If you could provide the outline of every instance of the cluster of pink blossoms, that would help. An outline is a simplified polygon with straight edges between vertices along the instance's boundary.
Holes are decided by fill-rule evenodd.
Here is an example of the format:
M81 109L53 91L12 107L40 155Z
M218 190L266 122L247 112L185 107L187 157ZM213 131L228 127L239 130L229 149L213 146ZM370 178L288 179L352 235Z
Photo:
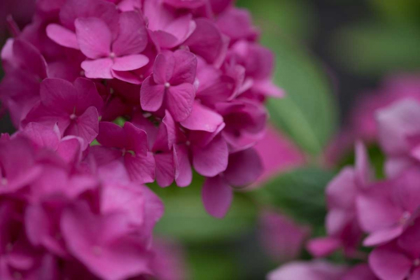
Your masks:
M326 218L326 224L328 237L315 239L310 242L308 248L315 256L325 256L340 248L344 250L345 254L350 258L363 259L365 254L359 251L360 241L364 247L374 248L368 257L369 268L373 272L368 279L399 280L410 279L408 280L420 279L420 131L420 103L414 99L404 99L376 112L380 144L387 157L385 165L386 180L374 181L364 146L360 142L356 146L356 167L347 167L330 183L327 189L327 196L329 212Z
M182 188L191 185L193 170L206 178L202 191L204 207L214 217L224 217L231 203L234 189L252 183L262 172L261 160L252 146L264 135L267 117L264 102L267 96L281 97L283 92L272 84L270 78L273 68L273 54L258 44L258 34L247 11L235 8L229 0L39 0L33 21L21 31L10 25L14 37L8 40L1 53L5 76L0 85L0 98L19 131L12 136L4 135L0 144L0 163L1 167L0 204L1 228L0 237L0 278L55 279L65 276L71 279L123 279L135 277L159 276L151 233L154 225L164 212L162 202L143 184L155 182L163 188L175 183Z
M106 170L117 162L122 163L132 182L142 184L156 181L161 187L167 187L174 182L182 188L191 184L193 170L207 178L203 187L203 202L208 212L217 217L223 217L231 204L233 188L252 183L262 172L261 161L252 146L264 135L267 115L264 103L267 96L281 96L283 92L272 84L270 78L273 68L273 54L257 43L258 32L252 24L248 12L232 6L232 1L200 0L187 1L175 0L126 0L122 1L100 0L70 0L54 1L38 1L38 9L33 22L22 31L14 30L15 38L9 40L3 49L1 55L6 74L1 86L1 100L10 113L14 124L22 130L33 122L57 126L61 137L73 136L82 139L83 161L91 163L99 170ZM124 127L114 124L115 120L124 120Z

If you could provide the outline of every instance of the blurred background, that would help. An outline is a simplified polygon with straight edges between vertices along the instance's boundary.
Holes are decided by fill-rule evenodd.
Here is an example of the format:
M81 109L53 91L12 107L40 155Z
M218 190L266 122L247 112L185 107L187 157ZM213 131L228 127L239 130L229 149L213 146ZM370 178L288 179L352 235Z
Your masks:
M165 280L189 279L200 280L264 279L267 272L294 258L310 258L304 247L304 243L309 237L323 234L323 218L325 214L324 188L340 165L352 162L351 152L354 139L361 138L369 144L369 152L375 163L381 161L382 157L374 138L373 109L385 103L391 94L394 99L401 95L420 95L420 0L237 0L237 5L249 9L262 34L262 42L276 54L275 82L286 90L287 98L280 100L269 100L268 105L271 117L271 128L264 142L257 147L268 170L257 185L250 187L255 190L236 194L233 206L227 217L222 220L215 220L204 212L199 195L202 179L195 175L194 185L186 189L170 188L164 190L151 186L164 200L166 208L165 218L157 225L157 234L162 241L168 257L162 260L163 265L173 268ZM34 0L0 0L0 44L4 43L9 34L7 27L7 16L11 14L21 28L29 22L34 8ZM6 114L0 121L0 132L12 132L13 128ZM341 257L333 256L339 263Z

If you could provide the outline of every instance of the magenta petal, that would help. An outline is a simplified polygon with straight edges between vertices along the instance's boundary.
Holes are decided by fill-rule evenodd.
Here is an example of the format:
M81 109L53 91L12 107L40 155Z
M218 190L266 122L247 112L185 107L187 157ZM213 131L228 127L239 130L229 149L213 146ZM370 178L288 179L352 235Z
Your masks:
M163 85L158 85L154 84L151 77L149 77L143 82L140 93L140 103L143 110L153 112L157 111L162 105L164 96L165 89Z
M252 183L256 181L263 171L263 168L260 156L253 147L252 148L238 152L229 155L229 163L227 168L224 172L225 179L228 181L231 186L240 187L245 186Z
M80 137L84 140L83 145L83 150L97 137L99 130L99 117L96 107L89 107L82 115L78 117L75 123L72 123L66 131L66 135L72 135Z
M47 77L47 64L44 58L41 54L39 50L29 43L20 39L15 39L13 44L13 48L14 58L18 61L20 65L24 65L31 73L41 78L42 79Z
M404 230L402 226L395 226L393 227L387 228L380 230L378 230L372 233L363 241L363 245L366 246L373 246L383 244L392 240L397 237L401 235L403 231Z
M191 84L182 84L177 86L173 86L168 89L166 97L167 99L167 105L168 109L176 121L182 121L186 119L190 114L194 103L195 93L195 87Z
M363 186L367 185L370 181L372 175L372 171L370 165L366 149L362 142L357 142L356 145L356 160L355 169L358 182L361 186Z
M327 198L329 207L335 207L339 208L350 209L353 207L355 199L357 192L357 186L355 180L355 172L353 168L347 167L342 169L338 175L328 184L326 191Z
M167 32L160 30L155 30L157 31L152 31L151 34L153 38L161 48L166 49L168 49L178 45L179 40L173 35Z
M386 194L382 194L378 192L373 192L369 195L360 195L356 201L359 220L361 227L366 231L371 233L380 230L386 229L394 226L399 221L402 216L402 210L397 208L387 196ZM380 187L386 187L381 185Z
M83 143L83 139L76 137L69 136L64 138L63 138L59 145L58 146L57 150L57 154L68 163L73 164L79 162L81 158L82 154L82 147L88 148Z
M148 142L147 135L145 131L137 127L133 124L130 122L125 122L124 126L124 130L126 134L127 140L127 144L126 149L134 151L137 155L139 155L146 156L148 151Z
M122 154L123 153L119 150L110 148L107 148L102 146L97 145L90 147L89 153L92 155L96 162L98 166L101 166L110 164L120 158L121 158Z
M84 71L87 78L98 79L100 78L105 79L112 79L113 77L111 70L113 65L113 63L112 59L108 58L102 58L104 59L90 60L86 60L82 62L81 66Z
M155 160L152 153L148 153L146 156L126 154L124 160L125 165L127 172L130 177L130 179L138 183L142 184L147 183L151 183L154 181L155 173Z
M377 280L376 276L374 275L369 266L370 265L364 264L359 264L352 268L347 272L342 280Z
M88 108L92 106L96 108L100 112L104 104L102 99L98 92L94 82L91 80L84 78L77 78L74 83L74 85L78 92L76 108L76 114L83 112Z
M126 136L124 131L123 128L114 123L110 122L100 122L99 125L99 133L96 139L102 146L106 147L124 149L127 143L127 141Z
M167 52L159 54L158 54L155 60L153 68L153 77L155 82L162 85L169 81L172 77L175 65L175 60L172 54Z
M188 149L186 145L174 145L174 150L175 172L175 178L176 182L179 187L185 187L190 185L192 181L192 173L191 162L190 164Z
M386 280L401 280L406 279L409 273L411 266L411 260L406 257L394 244L389 244L377 248L373 250L369 257L369 264L374 273L381 279Z
M70 29L74 28L75 21L79 18L90 18L88 17L98 18L102 20L110 27L113 32L117 32L118 22L114 19L118 18L118 11L116 8L115 4L108 1L98 0L87 0L83 1L77 0L66 0L60 12L60 19L64 26Z
M124 12L120 14L119 23L119 33L117 38L112 47L113 52L118 56L124 56L141 53L145 48L147 44L148 40L147 32L141 15L138 12L132 11L130 12Z
M42 104L50 110L59 111L62 113L72 114L76 106L77 102L77 91L75 87L70 82L60 79L47 78L41 83L41 87L40 92Z
M213 177L226 170L228 162L228 148L226 143L220 135L211 142L205 147L201 147L193 146L192 150L193 154L193 165L196 171L200 174L207 177Z
M187 51L182 50L178 50L173 54L175 61L174 70L171 78L169 82L174 85L185 83L190 83L190 84L194 83L196 75L197 64L197 60L196 56L192 53Z
M318 238L310 240L307 245L307 250L315 257L325 257L329 255L338 249L339 249L342 244L340 240L335 238L329 237L325 237L327 238Z
M129 83L129 84L138 85L142 84L143 79L133 72L122 71L118 71L112 70L112 76L116 79Z
M167 110L161 124L158 129L153 146L153 151L157 152L168 151L172 150L172 146L174 145L177 139L176 137L177 131L177 127L171 115Z
M166 187L170 185L171 185L174 180L175 176L175 170L173 154L171 153L162 153L158 154L155 154L156 172L156 180L159 186L162 187Z
M123 215L112 214L100 216L92 213L87 205L80 204L65 211L62 216L61 225L62 232L69 251L93 273L102 279L125 279L143 273L149 273L147 258L143 248L132 239L123 235L128 229L127 217Z
M420 221L418 218L414 223L414 225L409 226L404 233L398 240L397 242L400 247L406 251L411 253L414 257L415 256L419 257L420 249L420 241L418 237L420 236Z
M200 18L195 20L196 24L196 28L189 38L185 41L185 45L189 46L192 52L204 58L208 63L214 63L218 61L223 53L224 52L225 44L221 33L214 23L208 19Z
M184 120L181 123L182 126L190 130L194 130L212 132L216 131L219 126L223 121L222 116L210 109L202 105L198 102L195 102L193 106L191 114Z
M41 147L46 147L54 150L58 147L60 138L61 138L60 133L57 126L51 126L40 123L32 122L27 125L24 129L24 134L28 137L34 142Z
M113 70L118 71L130 71L138 69L148 64L149 60L147 56L139 54L134 54L136 55L129 55L121 57L118 57L114 59L114 63L112 67Z
M179 9L185 8L190 9L196 9L205 4L207 2L204 0L191 0L187 1L183 0L164 0L163 2L176 8Z
M74 33L70 30L60 25L56 24L49 24L46 29L47 35L49 38L58 44L62 46L75 49L79 49L79 45L76 34Z
M178 45L183 43L194 30L196 28L196 24L192 19L192 14L188 14L179 17L173 21L167 26L164 28L164 32L161 32L166 34L164 42L162 37L159 38L159 45L163 48L172 48Z
M111 44L112 36L110 31L108 27L105 22L98 18L79 18L75 21L76 33L80 48L83 54L92 59L96 59L108 56L111 52Z
M420 132L418 124L420 120L420 104L416 101L412 99L405 99L395 103L388 107L377 111L376 116L378 124L380 144L387 154L394 155L400 155L408 152L409 144L406 138L409 135L415 134Z
M225 216L229 209L233 199L233 191L230 187L220 176L218 176L211 178L207 178L203 185L202 192L202 198L204 206L207 212L211 215L217 218L222 218Z

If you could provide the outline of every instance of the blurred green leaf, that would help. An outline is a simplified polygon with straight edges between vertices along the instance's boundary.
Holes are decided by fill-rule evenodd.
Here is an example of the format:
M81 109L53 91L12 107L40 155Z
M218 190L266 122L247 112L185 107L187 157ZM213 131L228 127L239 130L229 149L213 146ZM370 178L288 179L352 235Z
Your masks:
M238 279L238 268L235 264L235 255L225 247L204 246L200 245L201 246L189 247L188 250L188 261L191 275L191 279L198 280L227 280Z
M275 82L286 90L287 97L280 100L269 100L268 107L274 124L285 132L307 152L313 155L319 155L335 130L337 122L336 104L332 92L332 87L319 62L297 43L292 40L301 40L306 36L301 36L298 31L307 28L308 33L315 33L311 29L314 25L313 11L310 2L290 0L267 0L263 1L245 0L240 0L238 4L249 8L257 23L262 30L262 43L273 51L276 56ZM299 27L293 21L297 21L303 25Z
M275 25L281 34L300 40L310 40L314 36L316 27L316 12L314 9L313 5L310 1L300 0L264 0L260 1L250 0L237 0L237 6L243 7L249 9L256 25L264 32L267 27Z
M333 94L332 87L321 66L306 52L297 45L281 37L274 34L268 35L263 39L263 43L269 47L275 52L277 65L276 64L275 81L286 90L287 97L282 99L271 99L268 103L268 107L273 123L285 132L303 149L307 152L313 155L317 155L321 153L333 134L335 133L338 119L335 101Z
M207 214L202 203L201 196L201 188L203 181L202 177L196 175L193 182L188 188L181 188L174 186L168 188L162 189L154 185L152 189L160 196L164 203L165 207L165 215L158 223L155 229L159 235L168 236L188 243L205 242L215 242L223 240L235 239L242 234L245 234L254 227L257 214L257 209L253 202L246 196L240 193L236 193L231 207L225 218L221 219L217 219Z
M341 29L333 38L332 45L333 51L337 59L352 72L364 75L368 75L381 76L391 71L408 71L420 69L420 57L419 53L420 43L420 28L413 25L400 24L370 23L361 23L356 25L351 26Z
M371 5L378 11L387 19L392 21L405 22L420 23L420 1L416 0L370 0Z
M325 197L325 188L334 175L333 172L323 170L316 168L302 168L282 175L268 182L263 189L260 190L260 197L264 199L295 219L300 222L316 226L323 225L326 212Z

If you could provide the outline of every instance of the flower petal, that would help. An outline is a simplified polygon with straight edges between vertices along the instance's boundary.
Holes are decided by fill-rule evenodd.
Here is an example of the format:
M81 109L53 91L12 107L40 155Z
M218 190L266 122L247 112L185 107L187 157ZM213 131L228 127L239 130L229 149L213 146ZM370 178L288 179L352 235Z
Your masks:
M158 85L153 82L151 77L148 77L143 83L141 87L140 96L140 103L143 110L153 112L157 111L162 105L164 96L165 89L163 85Z
M224 173L225 178L230 185L236 187L242 187L252 183L256 181L263 171L263 168L260 156L253 147L252 148L238 152L229 155L228 166Z
M49 24L46 29L47 36L56 43L62 46L79 50L79 45L76 34L74 33L70 30L60 25L56 24Z
M399 280L406 279L410 271L411 265L411 260L406 257L393 243L376 248L369 256L369 264L374 273L381 279L386 280Z
M77 38L81 52L89 58L96 59L106 57L111 53L111 45L112 37L111 32L105 22L98 18L77 18L75 23Z
M96 79L112 79L113 77L111 70L113 65L113 63L112 59L108 58L102 58L104 59L90 60L86 60L82 62L81 66L84 71L87 78Z
M166 97L168 109L176 121L182 121L186 119L190 115L194 103L195 93L195 89L193 85L185 83L177 86L173 86L168 89Z
M181 123L182 126L190 130L203 131L212 132L216 131L219 126L223 121L223 117L216 112L202 105L198 102L195 102L193 106L191 114L184 120Z
M192 173L191 162L190 164L188 149L186 145L174 145L173 152L174 150L175 173L175 178L176 182L179 187L185 187L190 185L192 181Z
M193 146L192 150L193 152L193 165L196 171L200 174L207 177L213 177L226 170L228 163L228 148L226 143L221 136L217 136L214 140L204 147Z
M139 13L134 11L120 13L119 21L119 33L117 38L112 46L112 51L118 56L124 56L141 53L145 48L147 44L148 40L147 30L146 30L143 19Z
M121 57L118 57L114 59L114 65L113 63L112 69L116 71L130 71L138 69L148 64L149 60L147 56L139 54L134 54L136 55L129 55Z
M217 177L207 178L205 182L202 189L202 198L204 206L207 212L211 215L217 218L223 218L227 213L229 209L232 202L233 196L233 191L230 187L220 176L215 176Z

